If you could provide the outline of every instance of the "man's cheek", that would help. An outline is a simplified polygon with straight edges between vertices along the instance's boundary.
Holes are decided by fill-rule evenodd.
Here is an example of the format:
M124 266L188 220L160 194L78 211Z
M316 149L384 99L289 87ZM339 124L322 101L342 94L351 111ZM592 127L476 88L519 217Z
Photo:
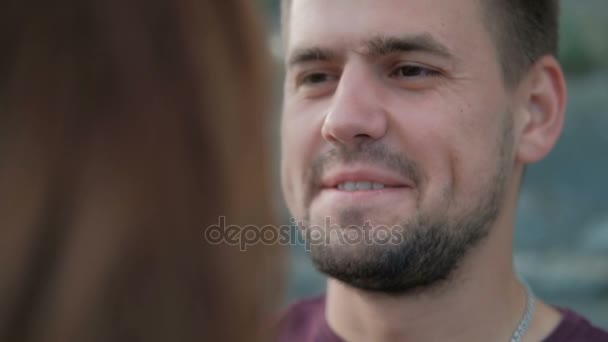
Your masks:
M297 205L296 205L300 200L299 189L298 184L302 182L298 180L297 169L293 168L293 164L286 160L289 164L285 164L283 171L282 178L282 182L283 194L287 205L290 211L295 214L295 212Z

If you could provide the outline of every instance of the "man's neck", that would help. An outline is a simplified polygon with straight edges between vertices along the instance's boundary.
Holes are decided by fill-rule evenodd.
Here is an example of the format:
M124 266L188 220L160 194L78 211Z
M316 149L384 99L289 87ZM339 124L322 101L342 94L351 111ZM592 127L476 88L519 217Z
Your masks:
M486 241L485 246L470 255L449 282L431 290L417 294L397 296L363 291L332 279L328 283L326 314L329 326L341 337L348 342L370 341L385 342L412 341L416 342L439 341L468 342L509 341L523 316L527 301L527 291L515 274L511 258L496 254L511 252L492 250L493 241ZM556 311L538 300L538 309L528 332L522 341L537 341L547 336L558 324L561 317ZM489 240L502 238L495 236ZM496 260L504 260L502 265Z

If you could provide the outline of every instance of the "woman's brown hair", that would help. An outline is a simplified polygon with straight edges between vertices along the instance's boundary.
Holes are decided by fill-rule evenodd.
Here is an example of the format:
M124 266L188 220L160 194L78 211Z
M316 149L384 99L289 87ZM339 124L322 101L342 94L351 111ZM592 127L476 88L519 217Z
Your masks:
M226 215L228 223L261 225L273 222L269 194L269 162L266 150L267 63L261 29L248 0L66 0L50 1L24 0L3 2L0 13L0 341L254 341L269 338L262 327L277 298L277 264L281 251L275 246L250 245L246 254L228 245L213 245L204 239L205 229Z

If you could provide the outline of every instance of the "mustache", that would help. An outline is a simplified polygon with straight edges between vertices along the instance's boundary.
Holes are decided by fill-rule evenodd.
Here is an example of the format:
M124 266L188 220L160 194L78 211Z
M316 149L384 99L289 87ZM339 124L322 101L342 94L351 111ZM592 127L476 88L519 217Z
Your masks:
M307 177L307 183L309 186L310 197L312 197L313 193L321 187L323 174L336 165L352 165L358 163L373 164L395 172L410 180L417 186L423 181L423 174L421 169L415 161L403 153L397 153L390 150L386 145L376 142L372 142L362 141L354 147L337 146L329 151L318 156L314 159Z

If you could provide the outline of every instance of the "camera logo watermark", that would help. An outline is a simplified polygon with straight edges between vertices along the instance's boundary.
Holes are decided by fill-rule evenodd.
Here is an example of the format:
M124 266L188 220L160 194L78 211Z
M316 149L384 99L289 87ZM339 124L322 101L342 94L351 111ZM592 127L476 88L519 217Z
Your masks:
M358 245L364 244L371 245L398 245L404 240L404 227L398 226L371 225L367 220L362 226L353 225L345 227L332 223L331 217L326 217L323 225L307 225L292 218L289 225L267 225L263 226L253 225L227 225L225 216L220 216L217 224L206 227L204 233L204 241L214 245L226 244L233 246L238 246L241 251L246 251L248 247L261 244L266 245L282 245L286 246L303 245L308 252L312 246L325 244Z

